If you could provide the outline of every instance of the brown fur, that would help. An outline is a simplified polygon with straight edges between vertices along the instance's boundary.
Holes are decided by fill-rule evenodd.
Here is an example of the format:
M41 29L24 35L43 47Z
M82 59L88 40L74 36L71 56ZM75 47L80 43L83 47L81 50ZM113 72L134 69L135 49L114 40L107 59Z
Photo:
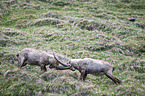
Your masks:
M100 60L93 59L89 58L85 58L83 59L71 59L69 62L69 63L71 66L70 70L71 69L77 69L81 74L80 79L85 81L85 80L87 76L87 74L98 75L105 75L117 84L121 83L122 82L113 75L114 66L110 64L107 62ZM56 58L55 54L53 54L55 59L59 62L62 62L60 61Z
M69 67L65 67L63 66L68 66L64 64L60 65L59 64L54 58L53 55L50 55L48 54L44 51L34 49L30 48L25 48L20 52L19 52L17 56L19 56L20 62L19 66L17 67L21 68L27 64L32 65L36 65L41 67L42 72L43 72L47 71L46 66L46 65L50 65L49 68L54 68L58 69L63 70L63 68L69 69L67 68Z

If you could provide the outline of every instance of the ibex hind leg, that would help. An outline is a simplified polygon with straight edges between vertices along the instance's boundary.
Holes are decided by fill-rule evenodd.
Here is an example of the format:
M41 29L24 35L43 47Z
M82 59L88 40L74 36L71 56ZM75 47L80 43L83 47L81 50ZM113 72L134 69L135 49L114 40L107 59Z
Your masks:
M109 73L107 72L105 72L105 75L109 78L116 84L122 83L121 82L121 81Z

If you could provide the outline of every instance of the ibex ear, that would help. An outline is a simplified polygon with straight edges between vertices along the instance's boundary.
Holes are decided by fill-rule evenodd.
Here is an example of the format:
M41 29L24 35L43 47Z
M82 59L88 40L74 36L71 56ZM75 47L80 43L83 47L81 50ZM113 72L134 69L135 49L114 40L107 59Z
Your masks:
M71 67L70 70L75 71L75 68L73 67Z
M75 71L75 68L70 64L67 65L70 66L70 70Z
M72 67L72 65L70 64L66 64L70 67Z

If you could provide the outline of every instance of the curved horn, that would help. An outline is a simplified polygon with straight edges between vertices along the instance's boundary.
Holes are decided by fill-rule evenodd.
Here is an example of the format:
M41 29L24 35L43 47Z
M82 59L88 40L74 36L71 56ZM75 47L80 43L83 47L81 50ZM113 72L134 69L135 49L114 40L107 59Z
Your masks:
M58 63L62 64L63 66L68 67L68 65L64 63L63 64L60 60L59 61L55 55L54 51L53 53L54 57ZM71 67L71 66L70 65L70 67Z

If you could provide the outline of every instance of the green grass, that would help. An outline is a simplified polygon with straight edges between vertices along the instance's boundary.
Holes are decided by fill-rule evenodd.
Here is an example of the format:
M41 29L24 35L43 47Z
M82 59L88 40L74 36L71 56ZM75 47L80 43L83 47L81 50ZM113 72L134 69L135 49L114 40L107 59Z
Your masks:
M0 72L0 93L2 96L13 95L27 95L27 96L31 95L50 96L48 95L73 96L75 95L80 96L90 96L103 95L107 96L114 95L128 95L134 95L141 96L145 95L145 26L145 13L144 0L74 0L18 0L1 0L0 3ZM52 54L53 51L58 54L67 62L68 59L75 58L90 58L102 60L106 61L110 63L115 66L114 75L122 81L121 85L116 85L109 79L105 76L98 77L92 75L88 75L85 82L78 79L80 75L79 71L63 70L64 71L51 69L47 68L47 72L42 74L39 66L24 66L21 70L17 70L18 60L15 55L25 47L38 49L46 51ZM13 70L5 79L4 75L7 70ZM135 23L128 20L129 18L135 18Z

